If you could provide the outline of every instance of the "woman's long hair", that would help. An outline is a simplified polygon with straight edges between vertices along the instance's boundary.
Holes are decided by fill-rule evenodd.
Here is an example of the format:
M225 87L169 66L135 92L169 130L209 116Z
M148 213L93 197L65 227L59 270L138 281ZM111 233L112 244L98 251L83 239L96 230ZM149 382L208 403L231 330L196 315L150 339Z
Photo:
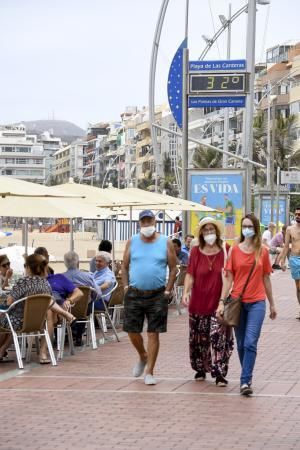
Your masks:
M48 263L48 261L42 256L37 254L33 254L31 255L26 257L25 260L25 264L24 266L29 268L31 273L33 276L37 276L44 277L46 274L46 270Z
M242 232L242 227L244 219L248 219L253 223L255 235L253 236L252 240L255 252L255 256L256 262L257 262L261 254L262 248L262 241L261 237L260 224L259 220L253 213L249 213L244 216L241 221L241 225L240 242L244 242L245 238Z
M223 246L223 242L221 238L221 234L219 228L213 223L210 224L214 226L216 233L216 244L221 250ZM208 222L200 228L199 232L199 236L198 238L199 242L199 246L202 250L203 249L206 243L203 236L203 228L210 222Z

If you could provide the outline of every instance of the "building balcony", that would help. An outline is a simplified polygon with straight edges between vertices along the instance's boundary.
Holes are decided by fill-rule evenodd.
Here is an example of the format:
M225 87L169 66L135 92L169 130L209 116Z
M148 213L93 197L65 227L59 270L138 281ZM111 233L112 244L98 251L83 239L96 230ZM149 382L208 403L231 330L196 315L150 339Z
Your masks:
M136 126L136 128L137 132L141 132L145 130L149 130L150 132L150 123L149 121L145 121L141 123Z
M289 96L290 103L297 102L299 102L300 100L300 81L297 83L293 84L290 90L290 98Z

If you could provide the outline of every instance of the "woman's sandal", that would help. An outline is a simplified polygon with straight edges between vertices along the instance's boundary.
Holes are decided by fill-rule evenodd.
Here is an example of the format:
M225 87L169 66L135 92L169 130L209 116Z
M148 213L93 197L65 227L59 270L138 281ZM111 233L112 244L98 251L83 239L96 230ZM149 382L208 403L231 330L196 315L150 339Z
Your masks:
M46 358L41 358L39 361L40 364L42 365L46 364L50 364L51 362L51 360L45 357Z

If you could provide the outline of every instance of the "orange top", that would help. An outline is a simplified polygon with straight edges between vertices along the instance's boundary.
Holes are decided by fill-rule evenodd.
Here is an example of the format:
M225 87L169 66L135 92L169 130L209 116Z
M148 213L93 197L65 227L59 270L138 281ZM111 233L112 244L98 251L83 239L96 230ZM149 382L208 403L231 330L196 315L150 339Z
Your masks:
M232 248L231 255L226 264L226 270L232 272L233 276L233 288L231 294L233 298L238 298L241 294L252 266L255 258L255 253L253 252L249 254L242 251L238 244ZM252 273L244 294L242 300L244 302L250 303L266 299L266 294L263 279L264 275L269 274L272 272L268 249L264 246L262 249L261 255Z

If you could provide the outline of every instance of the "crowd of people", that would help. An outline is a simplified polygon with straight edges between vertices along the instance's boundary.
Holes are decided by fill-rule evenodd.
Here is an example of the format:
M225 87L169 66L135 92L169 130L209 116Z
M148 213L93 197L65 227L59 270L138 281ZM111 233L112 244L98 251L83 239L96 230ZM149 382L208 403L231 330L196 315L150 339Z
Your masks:
M178 216L175 224L176 232L172 239L157 231L155 215L151 210L144 210L139 215L139 232L128 240L124 251L122 269L122 281L124 288L124 310L123 327L139 357L133 369L133 377L144 376L145 385L156 385L154 371L160 345L159 334L167 331L168 308L178 274L178 268L185 268L186 272L182 296L182 304L189 312L189 346L190 362L196 381L204 381L209 373L217 385L222 388L228 384L228 371L235 341L241 367L240 382L240 395L248 396L253 393L253 376L257 353L257 346L269 302L269 316L273 321L277 315L270 277L273 270L286 268L285 262L288 256L292 277L295 281L300 316L300 207L295 210L295 224L285 227L275 234L275 225L270 222L266 231L261 233L259 221L254 214L247 214L241 220L239 241L230 246L222 238L224 231L219 221L211 217L205 217L199 221L196 235L187 234L182 240L182 226ZM25 275L15 283L1 308L5 308L20 298L39 293L49 293L53 299L47 315L48 332L53 336L53 329L60 317L64 317L72 326L76 346L81 346L84 328L72 314L72 305L79 301L83 295L79 286L89 286L92 290L90 307L93 302L98 310L103 310L105 301L109 301L109 293L117 281L111 266L112 258L112 244L104 239L100 244L96 255L90 262L90 272L80 270L78 253L71 251L64 255L66 271L57 275L49 265L49 252L43 247L38 247L33 255L25 257ZM238 325L233 328L225 320L225 310L229 298L241 301ZM0 279L2 290L9 286L13 274L8 257L3 254L0 258ZM0 361L4 361L11 341L10 335L0 334ZM23 308L20 303L12 315L12 322L16 328L21 328L23 317ZM46 348L46 342L41 340L40 364L50 364ZM6 317L0 313L0 328L8 328ZM147 324L147 344L142 334L146 318Z
M88 310L89 315L93 303L98 311L104 311L103 301L109 302L109 292L116 282L116 278L110 267L111 259L110 253L105 251L98 251L95 260L94 270L89 272L79 269L79 255L71 250L64 255L64 261L66 268L65 272L56 274L49 264L49 253L45 247L37 247L32 255L26 256L24 266L25 274L21 277L9 288L9 284L13 274L7 255L0 255L0 278L2 293L0 309L5 310L14 302L22 298L37 294L50 294L53 300L47 314L47 326L50 336L54 337L54 328L61 319L65 318L71 325L75 346L82 346L83 342L82 336L85 330L85 323L77 322L76 317L72 315L72 306L82 299L83 294L79 287L86 286L91 288L90 304ZM19 303L11 312L10 319L14 329L18 330L22 328L24 308L24 303ZM12 341L11 335L2 333L0 337L0 362L9 362L7 351ZM50 364L52 360L48 357L46 341L42 338L40 347L39 360L40 364ZM0 313L0 330L9 330L9 325L6 316ZM106 248L111 250L111 243L105 240L100 243L99 248Z

